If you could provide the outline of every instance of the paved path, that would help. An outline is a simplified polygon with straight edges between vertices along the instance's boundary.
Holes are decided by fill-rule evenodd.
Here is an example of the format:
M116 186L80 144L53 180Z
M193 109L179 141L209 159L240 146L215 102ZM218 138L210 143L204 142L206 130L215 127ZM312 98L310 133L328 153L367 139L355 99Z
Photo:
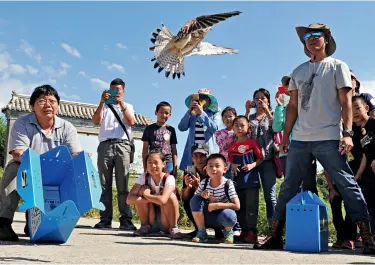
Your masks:
M331 250L327 253L319 254L292 253L284 251L261 251L253 250L250 245L241 244L227 245L217 242L213 242L205 244L195 244L187 240L178 241L163 237L141 238L133 237L130 232L126 232L115 229L100 230L89 228L99 220L81 218L78 224L84 228L76 228L67 243L62 245L44 244L30 244L29 239L23 236L24 214L16 213L15 221L13 226L16 232L20 234L20 241L12 243L8 242L0 242L0 263L10 264L19 263L56 263L89 264L96 263L100 264L107 263L182 263L230 264L239 263L298 263L321 264L333 263L362 264L375 264L375 256L363 256L360 251L343 251ZM114 223L113 227L118 227L119 223Z

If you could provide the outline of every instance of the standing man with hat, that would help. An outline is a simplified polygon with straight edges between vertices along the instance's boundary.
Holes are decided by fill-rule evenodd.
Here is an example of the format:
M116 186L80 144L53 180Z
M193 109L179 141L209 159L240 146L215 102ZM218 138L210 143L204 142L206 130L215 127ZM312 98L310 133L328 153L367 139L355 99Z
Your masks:
M352 113L352 85L350 71L347 64L337 59L330 57L336 50L336 44L329 27L323 24L315 23L305 27L297 27L296 31L304 47L305 54L311 59L296 68L292 74L288 90L291 96L287 110L283 141L280 147L280 151L288 154L288 160L285 179L281 186L272 224L272 230L269 236L261 243L253 246L258 249L283 249L282 235L286 217L286 205L296 194L304 176L303 172L307 165L312 163L314 156L320 162L338 188L350 212L352 219L359 226L363 242L363 254L375 254L374 242L371 233L369 213L362 193L347 162L346 155L353 148ZM340 122L343 117L343 138L340 137ZM289 136L293 129L293 138L289 146Z
M185 100L185 104L188 108L188 110L183 117L178 125L178 129L183 132L189 130L189 132L184 151L180 164L180 169L186 172L187 166L194 164L192 163L192 153L191 148L195 143L208 145L210 153L214 153L218 151L215 139L215 133L218 129L221 119L219 111L217 99L212 95L212 91L208 88L204 88L199 90L197 94L190 95Z

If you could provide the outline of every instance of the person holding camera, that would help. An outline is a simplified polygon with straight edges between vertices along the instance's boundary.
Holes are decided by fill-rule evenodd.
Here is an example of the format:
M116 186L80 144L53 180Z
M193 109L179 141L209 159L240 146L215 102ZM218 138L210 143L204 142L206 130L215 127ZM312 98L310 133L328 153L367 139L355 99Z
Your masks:
M215 133L218 129L221 120L221 116L219 111L217 99L212 94L212 90L205 88L199 90L197 94L192 94L185 99L185 104L188 108L188 110L182 118L178 125L178 129L183 132L185 131L189 131L188 136L179 168L185 172L188 166L192 165L192 155L191 148L195 143L208 144L211 153L217 152L218 150L215 139Z
M186 235L194 237L197 231L197 227L194 221L191 210L190 205L190 201L194 194L200 183L204 179L208 177L204 169L206 165L206 161L209 154L209 148L207 144L194 144L192 147L192 157L193 165L187 167L187 169L183 177L183 183L182 194L183 206L186 213L188 217L193 224L196 229L192 232Z
M254 92L252 101L248 100L246 103L246 112L245 116L249 119L251 130L251 137L257 140L262 150L264 158L263 163L259 165L258 169L261 180L261 182L264 192L264 197L266 204L267 220L271 228L272 218L276 204L276 180L277 174L276 169L276 165L274 161L274 156L277 151L277 145L274 138L274 133L272 129L273 117L269 91L263 88L260 88ZM250 115L251 108L255 108L255 113Z
M111 228L113 215L112 198L113 168L115 171L116 186L118 194L118 206L120 213L120 229L125 230L137 230L132 221L132 214L130 206L126 202L129 191L128 189L129 171L131 160L131 155L134 150L131 135L131 128L135 123L134 110L132 105L123 100L125 85L123 79L117 78L110 83L110 90L106 90L102 93L101 100L92 118L92 122L96 125L100 125L99 138L100 143L97 149L98 153L98 160L97 165L102 187L101 202L105 205L105 210L100 212L100 222L93 227L98 228Z

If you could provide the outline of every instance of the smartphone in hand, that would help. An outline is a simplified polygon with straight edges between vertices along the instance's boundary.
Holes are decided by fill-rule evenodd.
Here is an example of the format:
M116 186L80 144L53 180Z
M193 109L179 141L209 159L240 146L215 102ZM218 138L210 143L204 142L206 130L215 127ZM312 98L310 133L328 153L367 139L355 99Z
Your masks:
M108 92L110 95L110 97L109 98L105 100L105 104L117 104L119 103L115 100L114 99L115 95L116 97L118 93L118 90L112 89L111 89L107 90L107 94Z
M187 166L187 173L191 175L195 175L196 173L196 169L194 165L189 165L191 166Z

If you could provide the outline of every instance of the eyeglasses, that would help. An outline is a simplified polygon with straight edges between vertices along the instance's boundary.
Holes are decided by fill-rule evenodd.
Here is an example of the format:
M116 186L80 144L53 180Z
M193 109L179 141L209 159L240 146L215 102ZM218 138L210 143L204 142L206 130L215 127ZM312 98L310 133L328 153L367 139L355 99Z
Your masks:
M318 39L323 36L323 32L309 32L304 35L304 40L306 41L310 39L312 36L314 39Z
M46 104L47 103L52 106L56 106L57 105L57 101L55 100L49 100L41 99L36 102L41 106L45 106Z

